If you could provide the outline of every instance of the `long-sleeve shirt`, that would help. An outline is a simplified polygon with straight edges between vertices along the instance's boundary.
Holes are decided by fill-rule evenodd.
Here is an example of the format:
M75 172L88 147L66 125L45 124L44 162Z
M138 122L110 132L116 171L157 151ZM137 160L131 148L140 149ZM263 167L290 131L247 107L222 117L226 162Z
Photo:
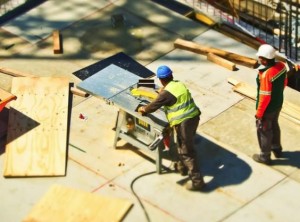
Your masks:
M265 113L269 113L277 110L281 108L283 103L283 90L287 84L287 80L286 69L285 64L281 62L275 62L272 66L265 69L259 71L257 78L257 91L256 114L256 118L262 118Z
M169 92L165 90L162 90L158 95L158 96L155 100L148 104L145 108L145 113L150 113L154 112L163 106L171 106L175 104L177 100L177 98Z

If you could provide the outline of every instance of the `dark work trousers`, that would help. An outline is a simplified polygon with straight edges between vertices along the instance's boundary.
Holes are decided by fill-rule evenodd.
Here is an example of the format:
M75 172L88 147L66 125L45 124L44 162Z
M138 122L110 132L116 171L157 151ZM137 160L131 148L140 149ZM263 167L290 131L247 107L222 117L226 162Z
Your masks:
M189 176L193 183L195 184L200 183L203 181L203 177L198 167L196 155L196 151L194 148L194 139L199 122L200 118L199 116L195 116L195 117L188 119L187 119L181 123L175 126L176 133L177 135L178 155L181 162L187 167Z
M272 149L281 149L281 136L280 127L278 122L279 116L281 109L271 113L265 113L260 124L258 120L256 120L256 122L257 134L259 146L260 146L261 154L262 155L267 158L270 158L270 156Z

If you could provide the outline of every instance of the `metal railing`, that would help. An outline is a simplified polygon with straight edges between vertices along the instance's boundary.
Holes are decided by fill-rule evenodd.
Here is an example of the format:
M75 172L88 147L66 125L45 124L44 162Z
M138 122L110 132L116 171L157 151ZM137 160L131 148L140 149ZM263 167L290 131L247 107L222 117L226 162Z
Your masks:
M265 42L270 44L277 48L281 52L291 59L297 61L300 59L300 40L299 33L300 23L299 18L300 4L300 0L215 0L209 0L205 1L201 0L186 0L187 3L192 4L195 9L210 13L214 16L219 16L220 19L233 24L240 28L244 31L260 39Z

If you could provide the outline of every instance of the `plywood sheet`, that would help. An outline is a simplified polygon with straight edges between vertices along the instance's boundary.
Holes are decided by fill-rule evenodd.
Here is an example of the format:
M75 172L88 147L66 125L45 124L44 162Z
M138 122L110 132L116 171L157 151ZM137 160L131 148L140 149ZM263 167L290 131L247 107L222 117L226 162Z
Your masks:
M17 100L11 102L10 107L8 124L6 152L4 164L4 176L8 177L13 176L52 176L65 175L67 138L68 115L69 101L69 81L65 78L43 77L15 77L12 82L12 93L17 96Z
M121 221L132 205L132 203L124 199L107 197L78 190L57 185L53 185L41 200L34 206L29 215L24 218L23 222L27 222L31 221L40 222L66 221L73 222L99 222L103 221L112 222Z

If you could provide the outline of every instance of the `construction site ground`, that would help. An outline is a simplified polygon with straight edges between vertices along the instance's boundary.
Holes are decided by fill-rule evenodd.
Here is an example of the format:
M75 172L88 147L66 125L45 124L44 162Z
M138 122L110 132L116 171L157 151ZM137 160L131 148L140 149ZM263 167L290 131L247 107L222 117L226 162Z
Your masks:
M122 221L147 221L146 213L152 221L183 221L187 222L210 221L224 221L228 222L243 221L299 221L300 195L300 123L280 115L280 123L282 132L283 158L275 159L273 166L267 166L254 162L250 156L259 151L255 125L255 101L233 91L227 79L231 77L255 86L256 70L237 64L237 70L231 71L207 60L206 56L174 48L173 42L178 38L182 38L213 47L255 58L256 50L235 40L215 31L212 27L193 21L152 1L107 0L89 1L70 0L66 1L48 1L4 24L0 30L0 66L36 76L61 76L69 78L75 85L82 81L72 73L119 52L124 52L153 72L161 65L169 65L173 70L175 78L185 83L190 90L202 112L195 142L200 167L207 185L203 192L192 192L185 189L183 183L186 178L174 172L166 170L161 174L154 173L155 167L153 156L123 141L118 141L118 149L113 149L114 129L118 108L92 96L86 98L73 95L70 123L67 169L66 175L60 177L0 178L0 220L4 222L21 222L54 183L86 191L94 194L127 199L134 204L128 212ZM63 54L53 54L51 32L56 29L60 30L63 41ZM288 87L285 91L285 100L300 105L299 92ZM0 72L0 87L8 91L11 89L12 76ZM1 139L0 154L0 169L3 173L6 139L4 135ZM1 131L6 130L8 118L8 108L0 112ZM126 20L117 27L112 27L111 16L122 14ZM172 161L163 160L164 167L171 169ZM133 194L131 187L134 181L133 188L140 200ZM88 118L83 119L79 118L81 113ZM145 210L139 205L139 200L143 203ZM150 174L137 178L146 173Z

